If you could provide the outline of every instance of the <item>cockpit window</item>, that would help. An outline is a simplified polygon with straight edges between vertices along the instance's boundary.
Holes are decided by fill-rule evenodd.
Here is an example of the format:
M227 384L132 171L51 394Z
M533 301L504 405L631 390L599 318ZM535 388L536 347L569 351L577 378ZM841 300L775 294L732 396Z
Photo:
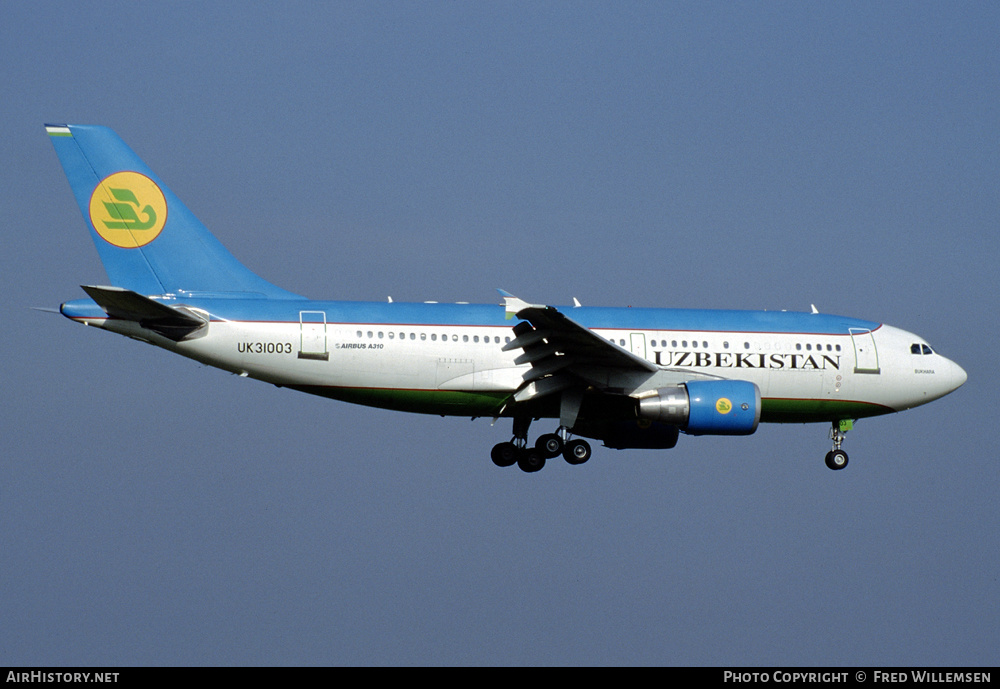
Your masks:
M920 355L926 355L933 354L933 352L929 346L925 344L915 343L911 345L911 354Z
M932 350L931 349L928 345L924 344L920 346L922 346L922 353L925 354L933 354Z

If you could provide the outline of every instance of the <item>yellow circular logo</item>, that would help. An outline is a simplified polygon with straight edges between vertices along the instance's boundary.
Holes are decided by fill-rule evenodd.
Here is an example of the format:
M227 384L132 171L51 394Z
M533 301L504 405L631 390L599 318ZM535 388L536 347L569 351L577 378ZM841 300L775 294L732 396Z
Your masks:
M725 414L729 413L732 409L732 404L730 400L726 398L720 398L716 403L716 408L717 412L721 414Z
M151 243L162 231L167 218L167 207L165 198L159 187L149 178L137 172L126 171L111 174L98 184L92 194L89 206L90 219L95 229L101 237L113 245L123 248L136 248Z

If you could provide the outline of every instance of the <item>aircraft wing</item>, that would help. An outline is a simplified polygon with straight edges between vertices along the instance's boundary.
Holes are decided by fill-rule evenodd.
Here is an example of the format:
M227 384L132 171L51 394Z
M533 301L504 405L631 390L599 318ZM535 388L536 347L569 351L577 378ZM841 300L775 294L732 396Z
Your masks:
M525 383L515 394L515 401L523 401L556 392L581 383L592 376L594 370L650 375L659 371L657 366L577 323L554 307L530 304L501 290L505 300L505 309L508 317L516 317L524 321L513 328L516 337L503 347L503 351L524 350L514 361L519 364L530 363L532 368L524 375ZM585 369L589 373L581 375Z

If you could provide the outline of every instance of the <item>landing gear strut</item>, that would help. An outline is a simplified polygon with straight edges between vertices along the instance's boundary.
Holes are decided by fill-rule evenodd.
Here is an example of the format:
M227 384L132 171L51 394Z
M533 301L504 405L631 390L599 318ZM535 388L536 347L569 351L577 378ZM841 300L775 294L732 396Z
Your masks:
M569 431L565 426L561 426L556 433L542 435L536 442L536 448L544 450L549 458L555 457L561 454L570 465L578 465L587 461L592 455L591 447L587 441L580 439L569 440Z
M531 473L538 471L544 467L546 460L562 455L569 464L576 465L586 462L593 454L589 443L581 439L569 440L569 429L562 425L555 433L544 434L538 437L533 447L529 447L527 441L527 432L531 422L531 418L514 418L514 435L511 441L499 443L492 448L491 459L497 466L508 467L516 463L523 471Z
M530 418L519 417L514 419L513 426L513 437L511 441L500 443L494 446L491 452L491 459L497 466L508 467L517 463L521 469L527 472L537 471L544 467L545 458L541 451L527 447L527 432L531 422Z
M826 466L832 470L840 470L846 467L849 461L848 454L841 447L846 436L846 432L852 429L853 424L851 420L842 420L833 422L830 433L830 437L833 442L833 449L826 454L825 460Z

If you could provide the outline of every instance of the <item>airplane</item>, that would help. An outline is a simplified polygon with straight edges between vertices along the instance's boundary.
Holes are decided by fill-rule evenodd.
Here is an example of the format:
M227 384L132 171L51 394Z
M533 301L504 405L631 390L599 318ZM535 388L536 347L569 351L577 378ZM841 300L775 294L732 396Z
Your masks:
M907 410L945 396L966 382L966 371L931 348L922 337L882 323L819 313L814 305L809 312L590 307L578 302L564 308L531 303L501 290L502 304L313 301L270 284L239 262L126 144L110 128L88 125L45 125L111 284L81 286L89 297L63 302L59 312L73 321L137 339L210 366L286 388L346 402L406 412L512 420L512 438L494 445L490 456L495 465L535 472L560 454L571 465L582 464L593 456L589 438L614 449L671 449L681 435L750 435L764 422L829 424L832 448L824 458L829 469L842 470L849 462L842 442L856 420ZM555 427L528 442L529 424L540 419L552 420Z

